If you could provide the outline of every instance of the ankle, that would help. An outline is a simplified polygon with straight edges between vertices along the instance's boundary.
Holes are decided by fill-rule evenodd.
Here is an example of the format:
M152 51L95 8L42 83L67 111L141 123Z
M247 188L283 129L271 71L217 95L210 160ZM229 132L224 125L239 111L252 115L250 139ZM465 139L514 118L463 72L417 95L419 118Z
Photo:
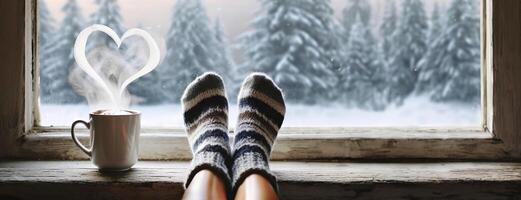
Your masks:
M277 195L274 188L271 184L264 176L254 173L249 175L239 187L236 194L235 199L256 199L273 200L278 199Z

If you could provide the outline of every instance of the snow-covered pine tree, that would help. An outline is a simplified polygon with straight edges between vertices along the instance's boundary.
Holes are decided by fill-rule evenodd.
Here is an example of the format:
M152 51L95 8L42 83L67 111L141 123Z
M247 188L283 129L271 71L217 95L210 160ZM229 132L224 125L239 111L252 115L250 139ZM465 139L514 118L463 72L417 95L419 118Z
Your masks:
M157 70L153 70L153 71L141 77L133 82L128 86L128 90L133 97L139 97L137 98L133 98L134 101L131 103L138 104L142 104L146 105L163 103L165 95L159 81L159 73ZM138 70L145 65L148 60L149 48L143 39L138 37L130 37L128 39L127 48L125 52L127 62L132 66L123 66L126 67L134 67L132 74ZM141 29L144 29L142 25L136 26Z
M431 16L430 20L429 33L429 43L432 43L435 39L441 35L443 27L444 27L444 20L441 15L440 10L439 4L436 3L434 6Z
M119 6L117 0L95 0L98 7L95 12L91 14L91 24L101 24L109 27L115 31L119 35L123 34L126 29L123 24ZM104 33L100 33L96 32L90 37L88 45L89 49L102 45L108 46L112 49L116 49L116 45L110 37Z
M355 16L355 22L352 27L349 39L347 45L345 68L342 72L343 79L340 82L341 92L344 102L347 102L349 106L356 106L363 109L376 110L382 110L386 105L381 103L379 96L379 92L375 86L381 83L380 78L379 74L381 66L375 59L370 56L375 54L375 48L370 45L370 36L366 34L369 27L362 22L360 16Z
M375 52L379 52L378 59L380 67L378 69L373 78L373 88L377 91L375 91L373 100L379 109L383 109L388 106L390 102L389 95L391 88L388 82L392 78L388 75L392 68L392 64L395 53L395 49L401 44L397 44L395 40L394 40L398 23L398 15L397 13L396 2L393 0L386 1L384 15L381 24L379 28L379 33L381 37L380 43L378 44L380 48Z
M75 65L75 61L73 57L73 47L77 36L84 27L84 21L81 15L81 12L77 5L77 0L68 0L61 10L65 13L65 15L60 27L52 41L52 45L48 45L45 51L49 51L49 62L44 69L42 68L41 73L46 75L51 80L49 84L43 87L48 88L49 96L42 96L42 102L47 103L54 103L58 104L65 103L77 103L84 102L84 98L75 93L70 84L68 78L71 68Z
M439 5L436 3L431 13L430 22L428 40L429 49L427 52L429 53L433 51L437 51L442 49L433 49L435 41L441 36L444 28L445 24L441 17ZM420 76L417 85L416 83L415 94L422 94L429 91L427 90L432 90L431 85L426 84L425 80L420 80L420 77L430 73L428 67L424 66L420 67L420 63L418 65L418 69L421 70L419 76ZM420 62L424 62L428 55L426 54ZM425 72L422 70L426 70Z
M351 88L350 99L343 99L349 101L346 103L365 109L378 110L382 109L383 105L376 105L376 98L380 98L380 94L376 94L380 90L375 90L375 84L380 84L382 76L376 73L381 71L383 61L377 50L377 42L373 35L371 28L371 9L367 0L349 0L347 6L343 9L342 22L344 30L342 36L344 53L343 58L346 59L343 67L357 71L359 69L364 68L369 71L364 75L354 71L355 77L351 76L350 73L339 73L340 84L354 84L351 86L360 88ZM353 65L354 54L360 54L365 61L362 66L355 67L356 69L351 68ZM351 34L356 34L356 37L362 38L352 38ZM350 48L351 44L356 46ZM348 83L342 80L349 80ZM353 30L355 28L361 30ZM341 94L344 92L336 92ZM363 47L360 46L363 42ZM360 31L364 31L362 34Z
M392 58L388 70L388 81L389 87L388 100L399 105L403 104L403 100L412 93L416 85L418 78L418 73L417 65L420 60L425 54L427 50L428 34L428 30L427 17L424 8L423 0L403 0L402 5L401 13L398 25L393 40L399 45L392 51L396 54Z
M131 95L139 97L141 100L134 103L147 105L165 103L165 94L160 84L159 79L160 75L158 71L155 70L140 78L132 83L128 86L128 90Z
M328 0L260 0L262 7L252 24L253 30L240 36L240 45L247 59L243 66L252 71L266 72L285 92L287 99L292 102L302 102L313 103L329 97L331 93L331 89L335 87L337 82L334 70L334 65L340 54L340 46L338 31L342 28L333 16L333 11Z
M230 76L229 72L233 67L233 58L232 60L231 55L229 52L228 44L228 40L227 40L223 29L223 25L220 20L219 18L214 21L213 31L214 31L217 44L215 47L219 54L219 58L218 62L220 63L218 67L219 69L214 70L220 73L224 76Z
M214 25L213 29L215 33L216 41L217 43L215 51L219 54L219 58L215 67L215 71L219 73L224 79L227 89L228 97L235 97L239 91L234 88L238 88L237 86L241 84L236 70L235 70L235 64L231 55L228 45L229 44L224 32L223 25L219 18L214 21ZM229 98L229 101L235 101L237 98Z
M352 26L354 26L357 15L358 16L364 25L368 26L370 24L371 14L371 8L368 0L348 0L348 4L347 5L342 11L342 18L341 22L344 28L345 32L343 35L344 36L344 40L346 43L349 39L349 35L351 31ZM370 33L370 31L368 28L368 32ZM373 38L370 40L374 40ZM373 41L368 41L371 42Z
M38 38L38 48L39 52L38 59L40 71L45 71L48 67L50 54L48 44L51 43L53 37L56 30L55 21L48 9L47 5L45 0L39 0L38 3ZM51 81L49 74L40 73L40 95L42 98L46 98L50 95L50 91L47 85L50 85Z
M386 4L384 15L382 22L380 26L380 34L382 39L380 44L380 48L381 54L380 52L381 59L386 66L387 66L389 62L392 58L394 49L397 45L394 40L394 36L397 26L398 18L395 1L393 0L388 0Z
M480 96L480 24L479 13L471 0L453 0L447 12L447 16L446 25L441 34L433 43L427 55L419 64L421 71L419 79L420 88L424 88L423 93L429 94L433 101L440 101L479 102Z
M55 20L52 15L49 11L45 0L38 0L38 32L39 46L46 46L52 39L53 33L56 31Z
M171 24L166 37L167 46L167 50L165 58L158 70L159 70L161 84L167 95L166 100L172 103L179 103L182 94L186 86L195 78L205 72L215 70L218 64L217 61L221 52L216 52L217 41L209 19L203 6L201 0L179 0L175 3Z

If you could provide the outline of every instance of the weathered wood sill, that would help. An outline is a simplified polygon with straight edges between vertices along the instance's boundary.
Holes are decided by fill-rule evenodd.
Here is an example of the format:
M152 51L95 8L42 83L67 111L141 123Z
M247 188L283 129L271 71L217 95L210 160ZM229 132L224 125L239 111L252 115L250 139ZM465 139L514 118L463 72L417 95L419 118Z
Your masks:
M473 162L407 163L335 163L306 162L272 162L272 169L278 175L282 198L287 199L521 199L521 163ZM15 199L179 199L184 191L182 185L188 162L140 162L130 172L105 174L99 172L87 161L5 161L0 163L0 199L7 199L11 197Z

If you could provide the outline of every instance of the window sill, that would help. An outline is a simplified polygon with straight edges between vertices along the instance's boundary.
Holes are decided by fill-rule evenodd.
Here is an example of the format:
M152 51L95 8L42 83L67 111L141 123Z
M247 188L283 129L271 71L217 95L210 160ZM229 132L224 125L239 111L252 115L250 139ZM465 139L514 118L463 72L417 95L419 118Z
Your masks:
M273 150L272 160L292 160L296 161L309 160L335 160L358 159L378 160L385 159L426 159L460 161L509 161L521 159L521 154L510 153L504 143L494 138L489 132L475 129L408 129L386 128L286 128L281 130ZM73 143L69 132L65 129L59 129L53 130L46 129L20 137L17 141L17 148L11 158L23 159L64 160L70 160L87 159L86 155ZM145 160L191 160L191 155L184 130L171 129L173 130L144 130L140 140L140 159ZM78 137L84 144L88 144L88 135L85 130Z
M280 162L274 161L271 168L279 178L282 199L404 199L516 199L521 197L521 163L493 162L453 162L431 163L361 163L291 162ZM0 197L14 197L24 199L35 199L39 198L50 199L179 199L183 192L183 183L189 162L182 161L157 162L149 161L140 161L130 172L107 174L102 174L88 161L5 161L0 163Z

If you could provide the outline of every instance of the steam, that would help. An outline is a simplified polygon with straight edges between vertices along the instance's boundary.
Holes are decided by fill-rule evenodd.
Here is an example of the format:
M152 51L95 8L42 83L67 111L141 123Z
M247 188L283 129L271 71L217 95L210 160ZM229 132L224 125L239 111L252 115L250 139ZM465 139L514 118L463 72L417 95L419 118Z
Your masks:
M112 94L117 94L122 81L131 76L129 75L137 70L128 67L131 63L127 62L120 53L106 47L97 47L89 51L87 58L92 62L93 70L97 73L104 84L100 84L79 67L73 67L69 75L69 82L75 91L80 95L85 97L90 107L94 109L125 109L130 105L132 97L126 89L122 95L121 95L116 105L114 105ZM106 92L107 89L110 92Z
M128 85L140 77L145 75L155 69L159 63L160 57L159 48L151 36L146 31L139 29L131 29L126 32L121 39L117 35L113 30L106 26L100 25L93 25L83 30L78 36L74 48L74 55L77 65L71 72L68 78L74 90L79 94L85 97L88 103L91 108L98 109L103 109L120 110L128 108L131 102L132 97L127 90ZM133 50L137 52L130 53L139 53L148 46L148 59L146 62L138 54L135 58L132 63L145 63L144 67L133 67L131 63L123 56L118 52L124 50L114 50L104 46L98 46L89 51L86 57L86 52L87 40L90 34L97 31L100 31L105 33L113 39L118 48L121 46L122 41L132 36L140 36L144 41L146 45L137 46L138 42L134 40L130 43Z

